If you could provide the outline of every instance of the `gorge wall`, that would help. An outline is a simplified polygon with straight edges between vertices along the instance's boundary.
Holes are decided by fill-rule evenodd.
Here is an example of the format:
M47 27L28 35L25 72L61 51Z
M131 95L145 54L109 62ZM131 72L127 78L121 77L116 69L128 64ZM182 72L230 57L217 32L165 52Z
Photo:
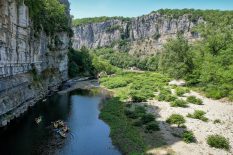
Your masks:
M0 0L0 126L5 126L13 119L19 116L27 110L29 106L33 106L37 101L41 99L51 91L55 89L64 81L68 79L68 58L67 56L70 39L66 32L62 32L55 34L62 43L56 49L50 50L49 45L51 44L49 35L48 37L43 31L35 38L33 34L33 27L29 15L28 7L16 0ZM68 0L62 0L60 1L68 7L69 3ZM69 15L68 11L66 15Z
M114 19L104 22L85 24L73 27L74 34L73 43L73 48L79 49L83 46L90 48L94 48L107 46L111 46L115 43L121 40L127 40L130 44L129 52L134 53L152 53L161 48L168 38L175 37L177 33L182 32L187 39L191 41L195 40L200 38L199 34L192 31L193 27L198 24L204 22L202 17L195 21L190 20L189 16L187 15L180 16L179 18L172 18L168 16L157 13L152 13L150 14L135 18L131 18L130 20L118 19Z

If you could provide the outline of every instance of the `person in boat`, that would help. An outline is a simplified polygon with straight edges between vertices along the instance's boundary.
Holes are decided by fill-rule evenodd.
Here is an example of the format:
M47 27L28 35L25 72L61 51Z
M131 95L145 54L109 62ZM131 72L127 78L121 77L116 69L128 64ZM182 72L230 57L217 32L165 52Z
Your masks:
M54 128L58 128L58 124L59 125L57 122L53 122L53 126Z
M66 134L64 132L60 131L58 132L62 138L66 138Z
M42 119L41 115L40 117L36 118L35 119L35 120L37 124L41 123Z
M58 120L57 123L58 123L60 127L64 127L65 126L64 121L60 120Z
M66 124L62 129L62 130L64 133L69 131L69 129Z

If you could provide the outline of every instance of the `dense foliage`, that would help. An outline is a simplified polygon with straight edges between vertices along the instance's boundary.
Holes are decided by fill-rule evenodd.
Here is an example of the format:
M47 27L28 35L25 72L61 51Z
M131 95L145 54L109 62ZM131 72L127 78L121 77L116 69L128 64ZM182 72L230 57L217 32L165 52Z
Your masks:
M74 19L72 23L73 26L78 26L87 24L92 23L98 23L107 21L113 19L117 19L121 20L126 21L130 20L130 18L120 17L110 17L102 16L102 17L86 18L78 19Z
M209 137L208 135L207 142L211 147L215 147L216 148L229 150L230 146L229 140L224 137L220 135L210 135Z
M70 49L68 54L69 60L69 75L70 77L83 76L97 76L97 74L102 72L106 72L106 74L112 74L118 71L119 69L116 67L111 65L108 61L96 56L94 53L90 53L90 51L86 48L84 47L79 50Z
M44 30L45 31L47 35L51 35L52 36L57 32L65 31L70 32L69 20L70 17L67 15L66 10L67 9L66 6L60 3L59 0L25 0L25 4L28 6L29 10L30 18L32 19L35 32L39 32L42 30Z
M139 69L143 70L156 71L158 68L158 63L159 57L156 53L156 55L144 56L143 58L132 55L131 55L127 52L117 51L111 48L99 48L91 51L96 54L98 56L109 61L112 65L117 66L117 67L127 69L131 67L136 67Z

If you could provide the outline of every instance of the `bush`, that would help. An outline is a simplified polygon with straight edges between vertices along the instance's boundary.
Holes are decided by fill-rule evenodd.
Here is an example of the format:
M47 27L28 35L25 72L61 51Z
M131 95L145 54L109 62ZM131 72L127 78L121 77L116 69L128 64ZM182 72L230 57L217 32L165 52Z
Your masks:
M135 111L127 110L125 110L125 115L129 118L133 119L137 119L139 117Z
M216 88L207 88L206 90L205 88L206 95L207 97L215 99L220 99L225 96L224 95L224 94Z
M178 98L177 97L169 94L164 94L160 93L158 96L158 101L165 101L169 102L174 101Z
M183 139L186 143L190 143L195 142L195 138L193 132L191 131L184 131L183 136L182 134Z
M196 111L192 114L188 114L187 117L188 117L201 120L205 122L209 121L207 120L209 119L204 116L206 113L204 111L200 110L194 110Z
M194 96L191 96L187 97L187 101L186 99L187 102L199 105L200 105L204 102L202 100L197 98Z
M145 124L146 124L155 120L155 116L151 114L146 114L142 116L141 119L142 123Z
M185 120L183 116L178 114L173 114L165 121L170 124L174 124L178 125L179 128L180 126L181 125L185 123Z
M216 119L215 121L214 119L214 124L221 123L221 120L220 119Z
M155 131L159 131L160 129L158 123L154 121L155 122L150 122L150 123L146 125L146 131L150 132Z
M146 101L151 98L155 96L154 95L152 91L146 90L134 90L130 92L130 95L133 102L142 102Z
M133 122L133 125L139 127L143 126L143 124L141 120L137 120Z
M220 135L215 134L217 135L212 135L208 136L207 141L208 145L212 146L210 147L214 147L216 148L229 150L230 147L229 140L224 137Z
M189 104L185 101L181 99L178 99L173 102L169 104L173 107L187 107L187 104Z
M136 106L135 109L135 113L140 117L146 114L146 108L142 106Z
M183 96L186 92L187 93L191 91L187 88L182 87L178 87L174 90L176 90L176 94L179 96Z

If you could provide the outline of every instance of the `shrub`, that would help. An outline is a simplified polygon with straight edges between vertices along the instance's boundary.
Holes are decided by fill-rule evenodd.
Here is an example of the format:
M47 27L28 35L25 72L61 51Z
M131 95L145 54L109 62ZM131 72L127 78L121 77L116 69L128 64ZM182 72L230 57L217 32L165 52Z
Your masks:
M221 123L221 120L219 119L215 119L214 122L214 124Z
M145 124L146 124L155 120L155 116L151 114L146 114L142 116L141 119L142 123Z
M233 101L233 90L229 92L229 96L228 94L230 100Z
M174 101L178 98L177 97L170 94L164 94L160 93L158 96L158 101L165 101L169 102Z
M184 131L183 136L182 134L183 139L186 143L190 143L195 142L195 138L193 132L191 131Z
M152 92L148 90L134 90L130 92L130 95L133 102L142 102L146 101L151 98L155 96L154 95L153 92Z
M137 120L133 122L133 125L139 127L143 126L143 124L141 120Z
M169 104L173 107L187 107L187 104L189 104L185 101L181 99L178 99L173 102Z
M140 117L146 114L146 108L142 106L136 106L135 109L135 113Z
M183 116L178 114L173 114L165 121L170 124L174 124L178 125L179 128L180 126L181 125L185 123L185 120Z
M146 125L146 131L150 132L155 131L159 131L160 129L158 123L154 121L155 122L150 122L150 123Z
M161 93L158 95L158 101L165 101L166 99L166 95Z
M125 115L129 118L133 119L137 119L138 117L137 113L136 113L133 111L129 110L125 110Z
M216 88L214 87L215 88L210 87L210 88L205 89L206 95L207 97L215 99L219 99L223 97L225 95L223 93Z
M191 96L187 97L187 101L186 99L187 102L199 105L201 105L203 102L201 99L197 98L194 96Z
M196 111L192 114L188 114L187 117L188 117L201 120L205 122L209 121L207 120L209 119L204 116L206 113L204 111L200 110L194 110Z
M183 87L178 87L174 90L176 90L176 94L179 96L183 96L186 92L187 93L191 91L187 88Z
M131 98L133 102L142 102L147 101L147 97L139 94L135 94L131 95Z
M230 147L229 140L224 137L220 135L215 134L217 135L212 135L208 136L207 141L208 145L212 146L210 147L214 147L216 148L229 150Z

